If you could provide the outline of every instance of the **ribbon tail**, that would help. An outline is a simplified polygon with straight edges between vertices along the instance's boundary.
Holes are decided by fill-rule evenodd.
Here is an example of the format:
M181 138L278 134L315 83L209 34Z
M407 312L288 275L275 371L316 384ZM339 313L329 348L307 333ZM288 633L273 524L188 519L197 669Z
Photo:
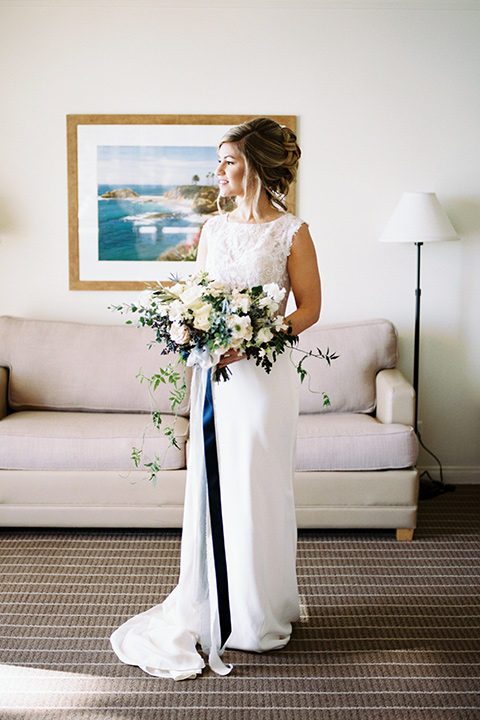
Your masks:
M221 503L220 482L215 429L211 376L211 372L209 369L206 381L206 388L203 415L203 423L205 462L207 480L212 542L215 571L215 580L217 595L218 617L220 628L220 648L224 647L231 633L231 620L228 589L228 580ZM212 642L212 648L216 643ZM211 603L214 598L210 598Z
M229 674L233 668L233 664L225 664L221 659L218 651L216 647L212 646L208 661L211 668L217 675L225 676Z
M180 567L180 586L182 582L184 573L188 575L187 584L193 579L193 602L198 608L199 638L202 648L210 648L210 629L209 590L207 552L208 502L204 455L203 430L201 422L191 425L187 480L188 484L184 514L184 526L188 527L191 534L191 542L187 543L182 539L182 553ZM192 380L191 409L192 417L202 418L206 384L207 371L195 366Z

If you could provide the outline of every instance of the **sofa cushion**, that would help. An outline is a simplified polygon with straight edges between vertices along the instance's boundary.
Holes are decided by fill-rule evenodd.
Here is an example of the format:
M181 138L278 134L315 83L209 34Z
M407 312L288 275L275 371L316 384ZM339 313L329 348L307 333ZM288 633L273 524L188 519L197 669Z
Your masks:
M148 424L148 417L143 414L127 414L39 411L18 411L0 420L0 467L5 469L82 470L116 470L127 472L135 468L131 459L132 447L140 447L145 432L144 460L152 460L155 452L159 457L165 470L184 468L186 464L186 442L188 435L188 420L182 417L176 418L175 435L179 448L172 447L163 433ZM164 415L163 422L167 427L173 417Z
M0 364L10 368L8 403L13 410L32 409L107 412L149 412L152 404L147 384L139 381L136 376L141 367L145 375L150 376L176 358L172 355L161 355L159 346L147 347L154 337L152 329L123 325L95 325L71 322L35 320L0 316ZM155 405L161 412L171 412L168 386L161 384L155 394ZM180 409L181 416L188 413L188 394Z
M418 440L412 427L398 424L384 424L369 415L340 413L338 414L327 414L303 415L299 417L297 446L296 471L345 471L349 470L357 471L408 468L414 465L418 456Z
M397 342L397 333L391 322L380 319L333 325L317 325L301 334L298 347L303 351L317 352L317 347L324 353L328 350L340 356L329 365L323 360L309 356L302 365L309 373L300 388L300 413L335 412L356 412L371 413L375 408L376 389L374 380L379 369L395 367L398 359ZM331 407L323 408L323 391L329 396ZM301 353L293 349L292 357L297 364L301 358Z

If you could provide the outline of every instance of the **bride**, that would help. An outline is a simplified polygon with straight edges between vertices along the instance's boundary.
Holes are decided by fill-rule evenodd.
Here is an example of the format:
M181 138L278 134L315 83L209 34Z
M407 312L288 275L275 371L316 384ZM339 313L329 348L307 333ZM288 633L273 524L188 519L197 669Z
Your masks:
M232 669L221 660L226 648L260 652L282 648L288 643L299 609L295 566L297 537L293 491L298 393L297 373L288 352L280 355L269 373L232 350L221 357L218 365L232 370L228 382L200 384L194 372L192 387L191 444L188 463L179 583L172 593L159 605L126 621L111 637L113 649L122 662L135 665L152 675L179 680L197 676L205 666L204 653L212 670L224 675ZM198 251L197 269L232 287L252 287L274 282L287 290L279 314L284 314L290 289L295 299L295 310L285 318L297 335L317 321L321 304L321 288L314 245L306 223L288 212L284 199L296 175L301 150L292 131L267 118L258 118L231 129L220 141L217 174L220 198L235 197L235 210L212 217L203 228Z

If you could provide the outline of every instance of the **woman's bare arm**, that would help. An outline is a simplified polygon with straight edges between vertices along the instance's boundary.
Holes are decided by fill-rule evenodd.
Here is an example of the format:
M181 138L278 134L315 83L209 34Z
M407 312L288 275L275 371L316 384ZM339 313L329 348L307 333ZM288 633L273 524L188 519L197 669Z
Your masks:
M297 335L315 323L320 316L321 304L321 284L314 244L307 226L303 224L295 235L287 265L288 272L291 283L291 287L296 303L296 310L285 319L291 323L293 333Z

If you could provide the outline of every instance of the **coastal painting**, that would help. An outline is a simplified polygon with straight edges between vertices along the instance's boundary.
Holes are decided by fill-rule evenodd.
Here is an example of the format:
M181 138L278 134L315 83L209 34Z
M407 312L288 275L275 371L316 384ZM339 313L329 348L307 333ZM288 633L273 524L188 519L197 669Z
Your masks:
M215 173L218 161L217 149L219 140L229 128L257 116L167 115L68 115L67 120L69 230L69 286L71 290L141 290L154 282L169 282L176 278L184 278L194 272L198 242L203 224L218 211L217 204L218 189ZM295 131L295 116L270 116Z
M198 242L202 225L210 214L217 212L217 202L218 188L214 171L217 161L216 147L196 146L98 146L97 164L98 180L98 258L100 262L111 261L195 261Z

